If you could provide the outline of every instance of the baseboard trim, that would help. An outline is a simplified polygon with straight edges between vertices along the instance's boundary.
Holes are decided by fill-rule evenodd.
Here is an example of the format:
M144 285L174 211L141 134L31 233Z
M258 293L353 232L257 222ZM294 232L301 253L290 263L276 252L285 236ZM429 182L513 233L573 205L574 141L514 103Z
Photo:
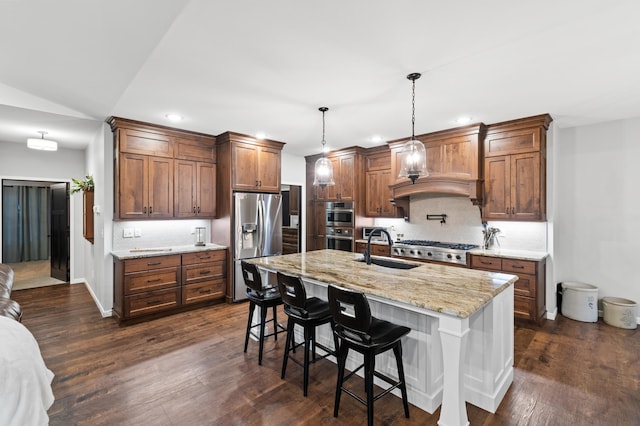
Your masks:
M103 318L107 318L112 316L112 309L106 310L101 304L95 294L93 290L88 284L86 281L82 281L78 283L84 283L85 287L86 287L99 310Z

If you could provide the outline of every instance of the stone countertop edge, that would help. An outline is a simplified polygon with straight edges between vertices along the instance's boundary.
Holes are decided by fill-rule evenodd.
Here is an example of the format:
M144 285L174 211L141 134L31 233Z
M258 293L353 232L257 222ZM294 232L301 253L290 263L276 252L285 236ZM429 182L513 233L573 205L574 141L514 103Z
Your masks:
M546 259L549 255L548 253L544 252L520 250L502 249L479 249L473 249L468 252L472 255L478 255L490 257L504 258L508 258L521 260L540 261Z
M122 260L161 256L189 253L212 250L224 250L228 247L216 244L210 243L203 246L188 245L176 246L164 246L160 248L146 248L142 247L133 249L120 250L112 251L111 254L115 259ZM131 250L146 250L144 251L136 251L132 252Z
M373 240L371 242L372 245L376 244L377 245L387 245L388 247L388 243L387 241ZM368 240L366 239L356 239L355 242L358 243L364 243L366 244Z
M409 261L401 262L420 265L410 270L395 269L374 265L367 265L360 261L363 255L337 250L319 250L310 252L250 259L249 262L269 270L297 276L323 283L332 284L396 302L400 302L423 309L462 318L467 318L479 310L518 279L515 275L469 269L443 265ZM395 258L387 258L396 261L400 261Z

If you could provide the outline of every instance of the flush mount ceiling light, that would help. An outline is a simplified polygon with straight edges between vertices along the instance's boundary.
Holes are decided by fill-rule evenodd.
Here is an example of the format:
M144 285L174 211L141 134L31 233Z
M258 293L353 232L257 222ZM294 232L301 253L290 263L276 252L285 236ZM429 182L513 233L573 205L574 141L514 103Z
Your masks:
M262 140L266 139L266 133L262 132L257 132L255 135L256 138L260 140Z
M48 151L57 151L57 142L50 140L44 139L44 136L48 133L44 131L37 131L41 134L41 138L27 138L27 144L28 148L32 149Z
M411 73L406 78L412 81L412 135L410 140L405 143L400 154L401 162L401 167L398 177L402 178L405 177L409 178L413 185L420 176L424 177L428 176L426 165L426 150L423 143L415 139L415 81L422 75L419 73Z
M326 107L320 107L319 109L322 113L323 126L322 135L322 157L317 160L315 164L315 176L313 184L315 186L320 186L322 189L328 185L335 185L333 177L333 170L331 162L326 156L325 145L326 145L325 136L325 113L329 109Z

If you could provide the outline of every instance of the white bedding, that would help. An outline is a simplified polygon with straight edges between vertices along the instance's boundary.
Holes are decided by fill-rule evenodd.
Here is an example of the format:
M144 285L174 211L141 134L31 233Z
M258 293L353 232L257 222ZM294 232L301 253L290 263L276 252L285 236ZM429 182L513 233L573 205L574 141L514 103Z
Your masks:
M43 360L36 340L26 327L12 319L0 316L0 425L14 426L47 425L48 421L47 411L55 401L51 386L54 375L46 366Z

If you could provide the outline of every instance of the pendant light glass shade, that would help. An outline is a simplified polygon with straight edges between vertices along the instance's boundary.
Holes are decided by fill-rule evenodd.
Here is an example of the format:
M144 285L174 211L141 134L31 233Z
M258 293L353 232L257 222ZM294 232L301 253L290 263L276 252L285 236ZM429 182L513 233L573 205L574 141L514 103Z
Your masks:
M322 112L323 122L322 147L322 157L317 160L315 164L314 179L313 185L323 188L329 185L336 185L333 176L333 169L331 161L326 157L325 146L326 143L325 138L325 124L324 115L328 108L326 107L320 107L318 110Z
M398 177L405 178L409 178L413 184L419 176L425 177L429 175L426 166L426 150L423 143L421 141L411 138L403 147L400 156L402 162Z
M412 81L412 135L410 140L403 145L400 155L401 166L398 176L400 178L409 178L413 185L419 177L425 177L429 175L426 166L426 150L423 143L415 138L415 81L422 75L418 73L411 73L406 78Z
M57 142L50 140L44 139L44 135L48 132L40 131L37 133L41 133L41 138L27 138L27 144L28 148L32 149L48 151L57 151Z

